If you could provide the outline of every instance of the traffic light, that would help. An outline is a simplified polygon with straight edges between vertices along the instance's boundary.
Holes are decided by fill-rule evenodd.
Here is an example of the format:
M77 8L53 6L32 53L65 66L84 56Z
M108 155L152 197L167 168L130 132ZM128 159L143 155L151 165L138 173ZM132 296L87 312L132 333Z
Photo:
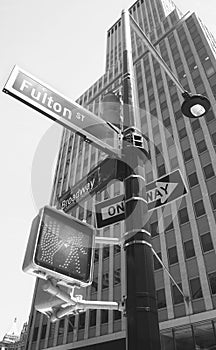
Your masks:
M53 277L64 285L69 286L74 284L82 286L86 286L91 283L92 273L92 268L93 250L95 235L93 227L74 218L62 212L46 205L40 212L38 216L33 220L23 265L23 271L45 279Z

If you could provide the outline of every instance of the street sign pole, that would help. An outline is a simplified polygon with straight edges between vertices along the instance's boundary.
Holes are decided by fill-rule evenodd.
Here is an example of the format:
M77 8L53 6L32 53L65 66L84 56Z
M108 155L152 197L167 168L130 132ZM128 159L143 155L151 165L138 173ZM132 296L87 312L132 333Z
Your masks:
M123 106L124 128L124 138L132 141L132 147L128 147L128 143L123 145L122 154L126 164L129 164L125 171L124 188L125 186L125 210L126 214L125 227L126 229L124 246L126 254L127 295L126 304L127 328L127 350L139 350L143 349L154 350L161 350L156 298L154 279L153 260L151 241L151 236L149 232L147 218L148 208L146 194L146 187L144 175L144 164L146 159L145 150L136 149L136 145L143 146L139 112L136 108L138 106L136 94L136 89L133 74L133 68L129 16L128 12L122 11L123 49ZM136 175L131 174L131 169L135 170Z

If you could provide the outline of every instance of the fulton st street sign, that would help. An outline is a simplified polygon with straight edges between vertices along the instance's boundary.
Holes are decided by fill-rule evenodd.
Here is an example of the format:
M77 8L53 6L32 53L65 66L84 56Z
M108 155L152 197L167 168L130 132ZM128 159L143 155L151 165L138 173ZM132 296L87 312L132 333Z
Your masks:
M184 182L183 177L178 169L173 172L161 177L154 181L146 185L146 197L148 205L148 211L150 211L163 206L187 194L187 189ZM121 195L114 198L96 204L95 208L96 214L96 219L97 227L100 228L114 223L125 219L124 195Z
M113 179L118 179L119 173L118 175L118 170L121 165L121 161L120 160L107 157L106 159L101 162L76 184L59 198L59 204L60 208L66 212L78 204L82 201L85 200L88 195L92 195L106 187L109 182Z
M108 123L101 118L97 116L80 105L65 97L55 90L18 67L15 66L6 84L3 89L4 92L9 94L19 100L70 130L78 134L86 139L86 141L92 142L95 146L110 155L115 156L120 155L120 151L114 145L114 141L116 138L116 133Z

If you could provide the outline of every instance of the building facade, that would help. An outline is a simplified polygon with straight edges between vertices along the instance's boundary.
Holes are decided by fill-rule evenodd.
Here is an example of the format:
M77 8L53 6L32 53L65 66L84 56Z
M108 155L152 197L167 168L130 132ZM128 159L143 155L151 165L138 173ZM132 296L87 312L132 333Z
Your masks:
M13 324L11 328L5 335L0 343L0 349L3 350L24 350L27 337L27 323L24 323L22 330L20 334L19 333L17 329L16 323L17 319L15 317Z
M200 119L188 119L181 114L182 97L174 84L136 36L132 34L133 57L141 120L142 130L150 140L151 160L144 166L147 183L180 168L188 189L188 194L165 206L154 210L149 213L150 228L153 247L183 292L184 297L179 291L157 259L154 259L155 279L162 346L163 349L216 349L216 237L215 233L216 217L216 77L216 44L212 35L194 13L182 14L171 1L161 0L137 0L129 10L186 90L208 96L212 107L206 116ZM125 349L126 320L123 314L117 311L93 310L77 315L70 315L54 323L50 322L46 316L35 311L33 302L29 322L27 350L50 349L89 349ZM51 204L58 207L58 199L71 187L107 156L79 137L65 129L62 136L53 189ZM126 294L125 281L125 261L124 250L119 246L107 246L95 248L93 282L86 290L86 299L122 301ZM107 45L105 73L76 101L101 117L101 100L107 91L121 91L122 47L122 37L121 18L107 31ZM94 204L117 195L123 191L121 182L114 182L106 189L88 200L81 206L72 208L68 213L95 226ZM124 222L120 222L96 231L101 236L120 237L124 231Z

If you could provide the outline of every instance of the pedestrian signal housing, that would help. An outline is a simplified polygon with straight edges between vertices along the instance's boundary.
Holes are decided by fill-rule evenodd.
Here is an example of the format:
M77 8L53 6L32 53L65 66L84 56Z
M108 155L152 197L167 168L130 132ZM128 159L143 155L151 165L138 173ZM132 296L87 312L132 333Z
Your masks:
M92 280L92 268L93 250L95 235L93 227L62 212L46 205L40 212L38 216L33 220L23 265L23 271L45 279L53 277L64 285L68 286L74 284L82 286L86 286L90 284Z

